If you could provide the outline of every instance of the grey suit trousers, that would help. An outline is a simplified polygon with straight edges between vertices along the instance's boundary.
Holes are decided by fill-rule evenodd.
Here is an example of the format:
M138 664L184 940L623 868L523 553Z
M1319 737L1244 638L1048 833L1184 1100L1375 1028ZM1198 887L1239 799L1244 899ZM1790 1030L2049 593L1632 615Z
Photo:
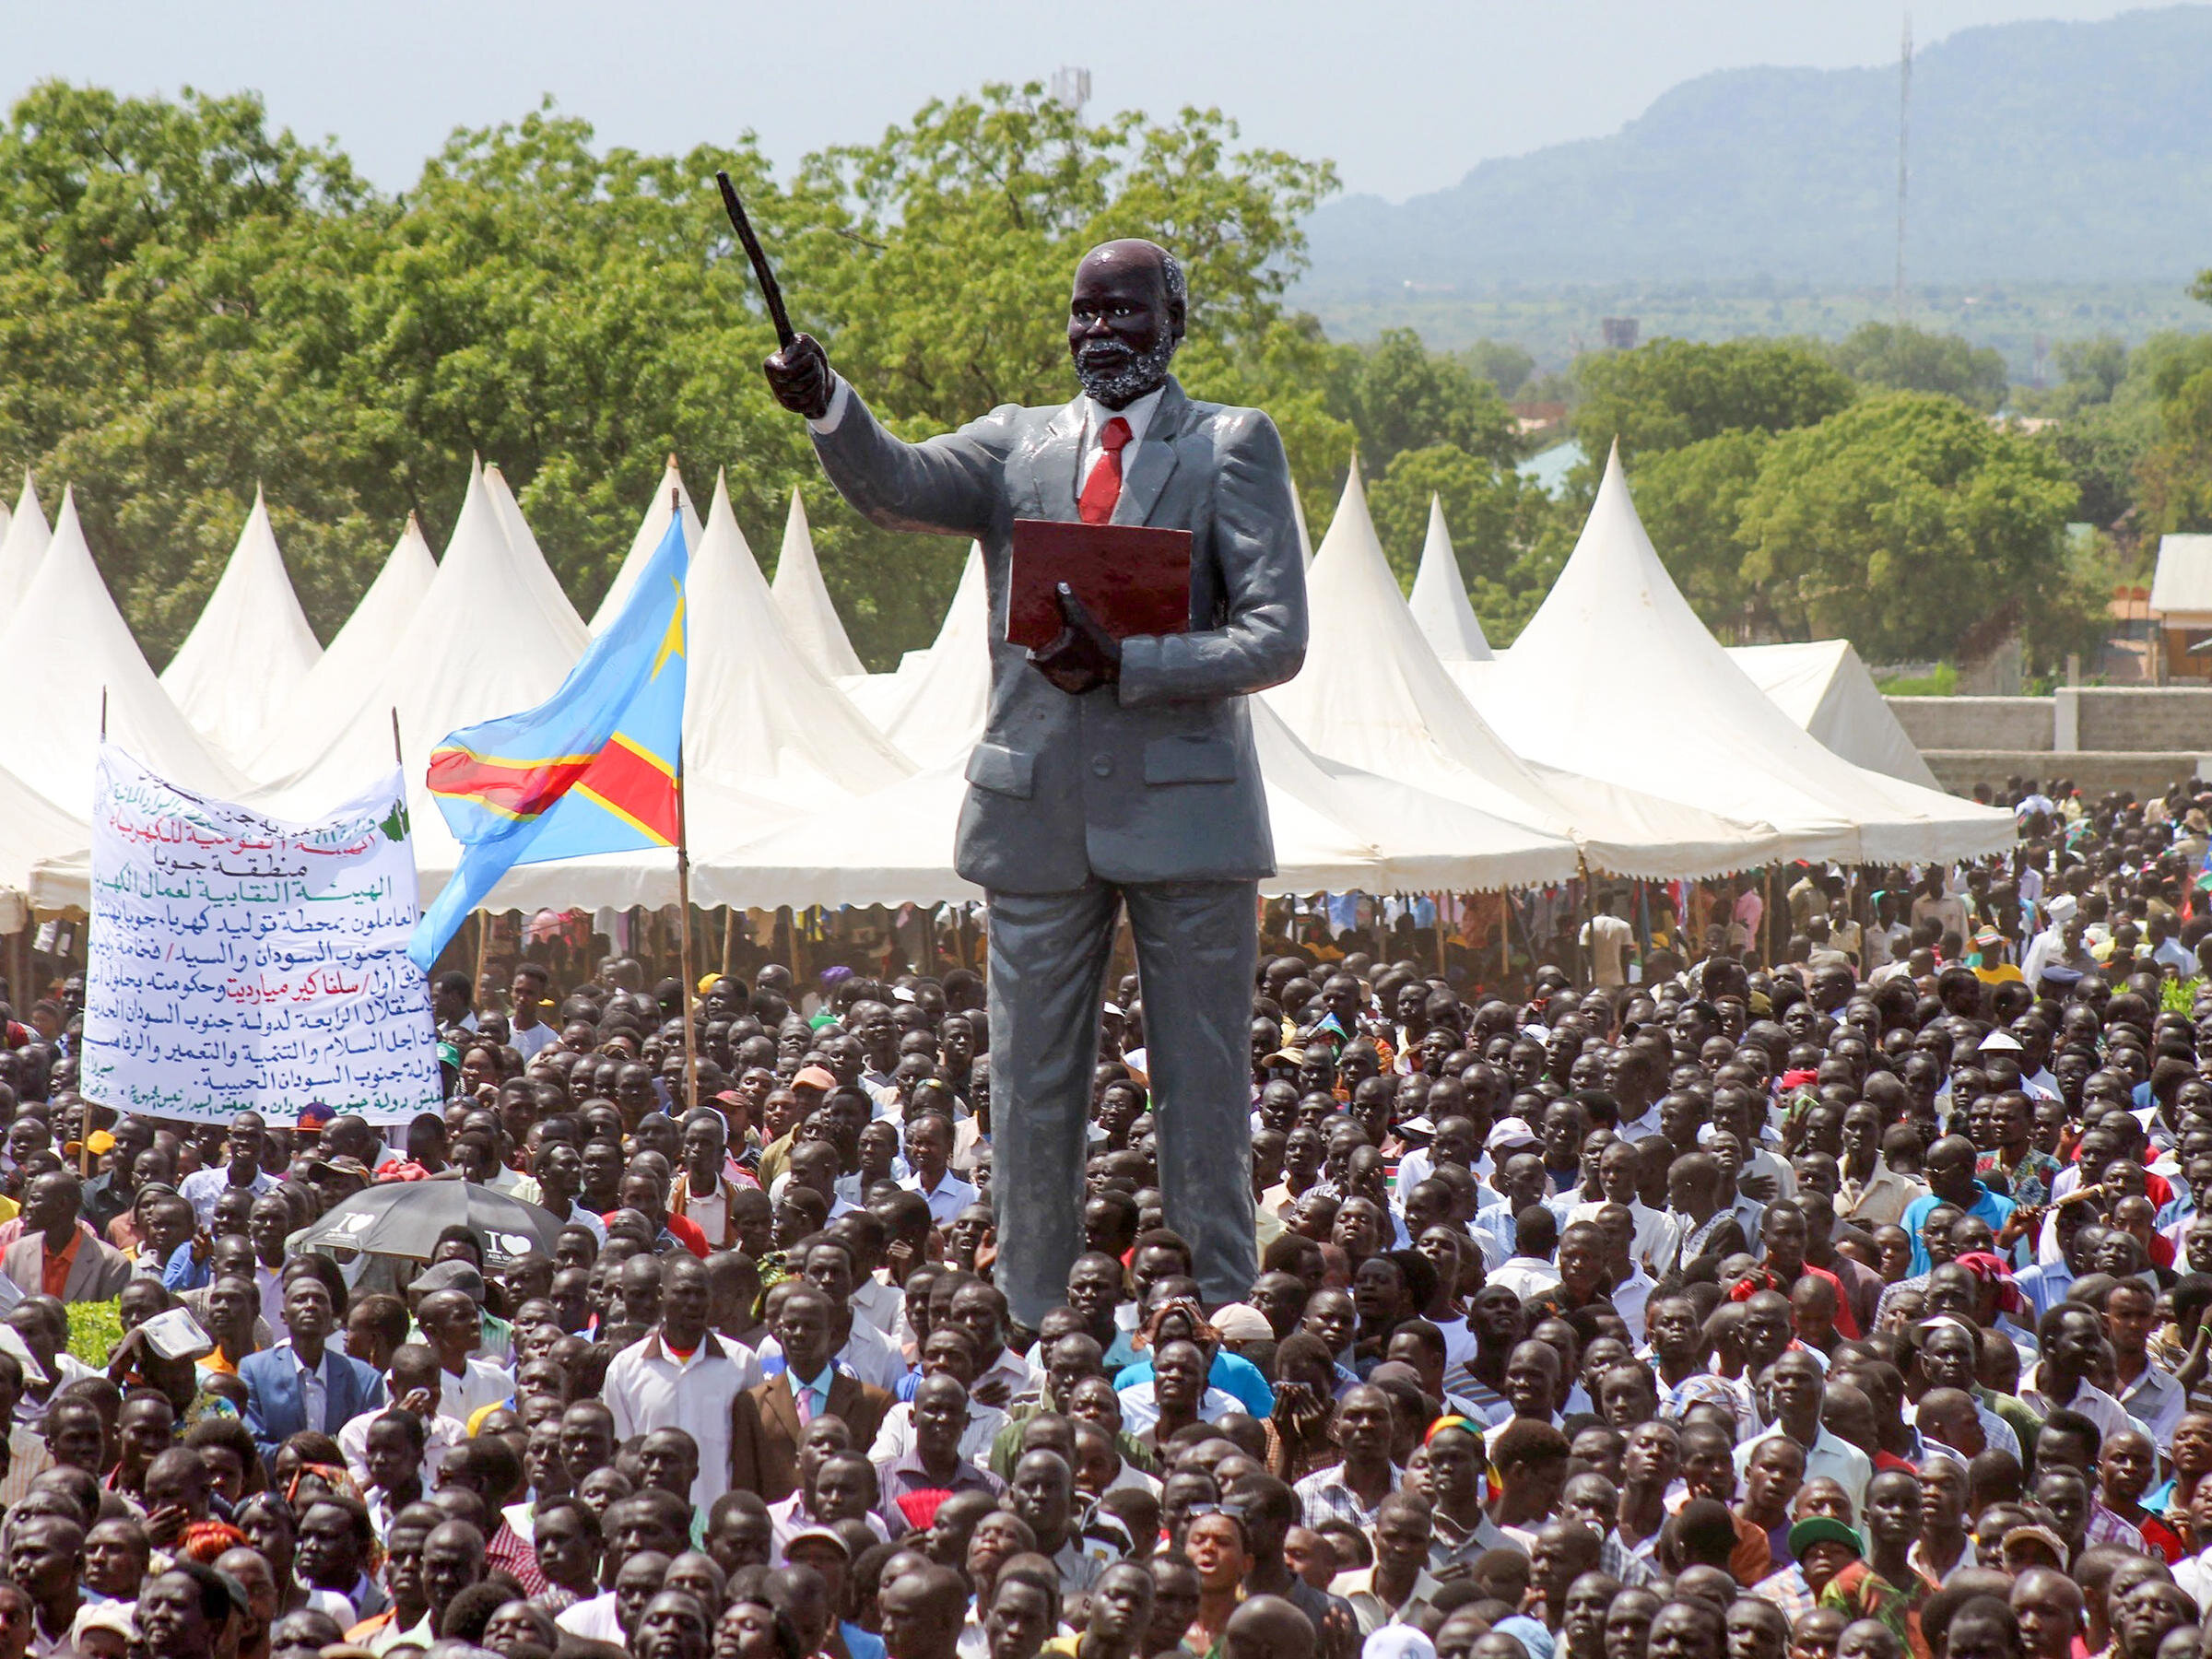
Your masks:
M1118 912L1127 907L1136 952L1165 1221L1193 1246L1196 1277L1208 1304L1242 1299L1257 1271L1251 1171L1249 1027L1257 950L1256 881L1192 880L1118 886L1095 879L1065 893L990 893L988 921L993 1112L992 1196L999 1232L995 1277L1018 1320L1033 1329L1046 1312L1065 1301L1067 1273L1083 1248L1088 1114L1107 967Z

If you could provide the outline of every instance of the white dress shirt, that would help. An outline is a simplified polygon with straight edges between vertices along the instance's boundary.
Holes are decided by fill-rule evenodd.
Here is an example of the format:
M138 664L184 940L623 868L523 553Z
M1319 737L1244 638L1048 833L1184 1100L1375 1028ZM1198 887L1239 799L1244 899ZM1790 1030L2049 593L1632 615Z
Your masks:
M919 1175L909 1175L897 1182L902 1189L921 1194L928 1202L934 1224L940 1229L948 1228L961 1211L981 1199L981 1189L954 1173L948 1167L934 1189L924 1192Z
M288 1339L277 1346L291 1360L300 1383L304 1426L307 1430L325 1432L328 1409L328 1385L324 1374L332 1356L326 1347L315 1367L307 1366Z
M665 1347L660 1328L619 1352L608 1365L601 1394L614 1418L616 1439L622 1441L660 1429L683 1429L699 1448L698 1470L690 1494L695 1507L703 1512L729 1488L732 1406L736 1394L757 1384L763 1377L758 1359L745 1345L709 1331L688 1359L679 1359Z

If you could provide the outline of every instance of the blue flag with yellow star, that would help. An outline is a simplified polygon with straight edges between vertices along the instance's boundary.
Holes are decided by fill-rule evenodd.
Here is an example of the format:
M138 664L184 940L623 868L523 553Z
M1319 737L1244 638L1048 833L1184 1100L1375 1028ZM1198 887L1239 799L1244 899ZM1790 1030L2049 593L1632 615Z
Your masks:
M432 753L426 782L464 851L456 871L420 919L410 941L409 957L427 971L466 917L512 866L594 853L675 847L677 837L680 746L686 683L685 578L688 559L680 515L672 515L669 528L612 625L592 642L555 695L538 708L454 731Z

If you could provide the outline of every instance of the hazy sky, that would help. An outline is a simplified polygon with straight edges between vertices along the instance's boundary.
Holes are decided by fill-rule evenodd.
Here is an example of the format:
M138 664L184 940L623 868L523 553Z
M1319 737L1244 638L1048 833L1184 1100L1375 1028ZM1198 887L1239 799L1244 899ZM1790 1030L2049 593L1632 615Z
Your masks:
M1347 188L1397 198L1452 183L1477 160L1614 130L1675 83L1714 68L1771 64L1838 66L1894 59L1902 10L1869 0L1186 0L1073 6L994 0L637 0L622 6L552 0L0 0L0 90L8 96L53 75L135 92L258 88L276 120L313 138L333 134L380 185L402 188L453 126L511 119L548 93L612 142L667 151L753 128L781 169L824 144L871 139L929 98L1081 64L1092 71L1094 110L1214 104L1241 122L1248 140L1337 160ZM2030 18L2103 18L2130 7L2100 0L1922 0L1911 9L1923 43L1971 26Z

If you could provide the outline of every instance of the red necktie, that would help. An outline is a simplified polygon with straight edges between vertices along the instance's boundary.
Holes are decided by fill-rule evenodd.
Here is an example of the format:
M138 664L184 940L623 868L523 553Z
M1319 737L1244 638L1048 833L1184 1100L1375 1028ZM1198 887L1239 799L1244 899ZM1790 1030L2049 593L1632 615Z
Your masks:
M1080 521L1089 524L1109 524L1118 500L1122 480L1121 451L1131 440L1131 430L1124 418L1115 416L1107 421L1100 434L1101 454L1086 481L1078 500Z

